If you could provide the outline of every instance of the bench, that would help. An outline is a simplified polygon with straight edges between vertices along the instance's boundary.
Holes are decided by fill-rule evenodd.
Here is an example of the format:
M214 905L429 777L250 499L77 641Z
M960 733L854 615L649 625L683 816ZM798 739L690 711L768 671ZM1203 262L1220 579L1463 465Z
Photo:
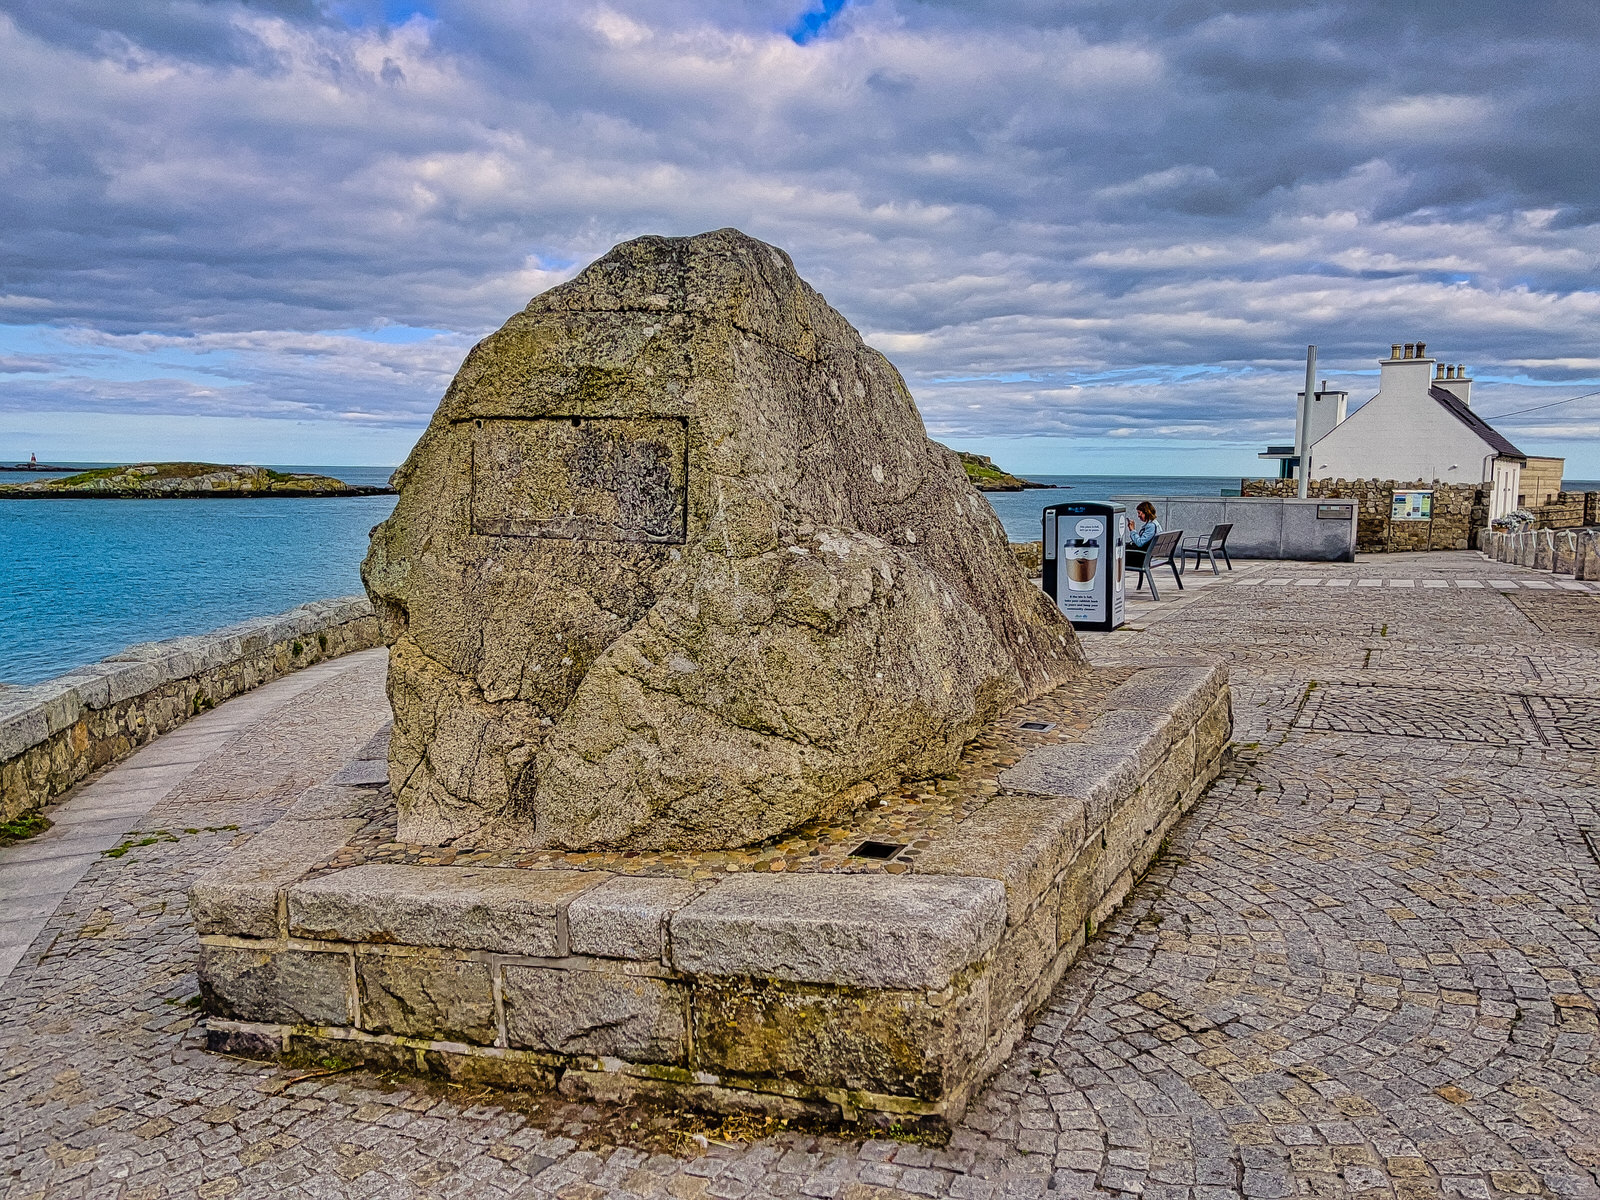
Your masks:
M1216 525L1209 535L1194 537L1184 544L1180 557L1186 561L1188 556L1193 554L1196 568L1203 557L1209 559L1214 575L1221 575L1216 560L1216 554L1220 552L1230 571L1232 570L1231 559L1227 553L1226 542L1233 526L1229 523Z
M1153 572L1155 567L1166 566L1171 569L1176 583L1181 591L1184 587L1181 576L1183 567L1178 558L1183 530L1159 533L1147 548L1129 547L1126 553L1127 570L1138 571L1140 578L1134 589L1147 585L1152 599L1159 600Z

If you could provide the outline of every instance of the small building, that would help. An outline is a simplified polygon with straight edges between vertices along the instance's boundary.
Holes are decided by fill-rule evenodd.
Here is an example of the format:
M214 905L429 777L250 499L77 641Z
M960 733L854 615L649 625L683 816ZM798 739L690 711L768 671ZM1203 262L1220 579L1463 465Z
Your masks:
M1564 458L1528 456L1521 473L1517 507L1531 508L1554 504L1561 493L1564 468Z
M1347 413L1347 392L1324 390L1315 393L1308 418L1308 480L1357 479L1488 484L1490 520L1521 506L1522 502L1539 503L1521 484L1529 458L1471 409L1472 380L1463 366L1442 364L1425 355L1426 343L1393 343L1390 356L1381 360L1378 394L1352 413ZM1271 447L1259 457L1279 460L1282 478L1297 478L1300 466L1294 447ZM1563 460L1533 460L1537 463L1554 464L1555 482L1552 493L1559 491ZM1542 485L1551 468L1543 465L1538 476ZM1297 401L1297 414L1306 407Z

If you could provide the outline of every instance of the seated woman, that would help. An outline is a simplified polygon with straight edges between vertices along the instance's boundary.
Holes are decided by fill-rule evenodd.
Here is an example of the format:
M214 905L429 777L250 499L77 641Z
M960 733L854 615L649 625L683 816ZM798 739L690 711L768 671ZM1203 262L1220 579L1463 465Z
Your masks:
M1154 505L1148 501L1142 501L1136 509L1137 522L1130 518L1126 555L1126 564L1129 569L1136 569L1142 566L1149 547L1161 530Z

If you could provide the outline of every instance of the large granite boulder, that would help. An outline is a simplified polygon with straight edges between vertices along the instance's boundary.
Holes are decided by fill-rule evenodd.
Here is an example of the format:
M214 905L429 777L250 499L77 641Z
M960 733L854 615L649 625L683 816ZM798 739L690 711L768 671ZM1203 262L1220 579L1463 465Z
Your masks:
M731 229L689 238L644 237L618 246L571 281L540 295L470 353L396 481L401 494L393 516L376 530L362 573L391 643L389 690L395 717L389 764L405 840L541 847L715 848L748 844L856 806L899 779L942 773L987 720L1078 670L1084 658L1070 626L1018 569L999 523L952 453L928 439L904 380L797 273L785 253Z

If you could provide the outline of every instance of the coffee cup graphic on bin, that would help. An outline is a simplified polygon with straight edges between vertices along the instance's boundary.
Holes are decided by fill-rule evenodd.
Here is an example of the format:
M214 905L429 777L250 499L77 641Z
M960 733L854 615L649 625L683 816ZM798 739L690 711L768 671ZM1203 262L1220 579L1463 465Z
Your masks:
M1100 557L1100 537L1105 528L1102 521L1086 518L1077 523L1074 532L1077 536L1062 547L1061 554L1066 572L1068 590L1078 592L1092 591Z

